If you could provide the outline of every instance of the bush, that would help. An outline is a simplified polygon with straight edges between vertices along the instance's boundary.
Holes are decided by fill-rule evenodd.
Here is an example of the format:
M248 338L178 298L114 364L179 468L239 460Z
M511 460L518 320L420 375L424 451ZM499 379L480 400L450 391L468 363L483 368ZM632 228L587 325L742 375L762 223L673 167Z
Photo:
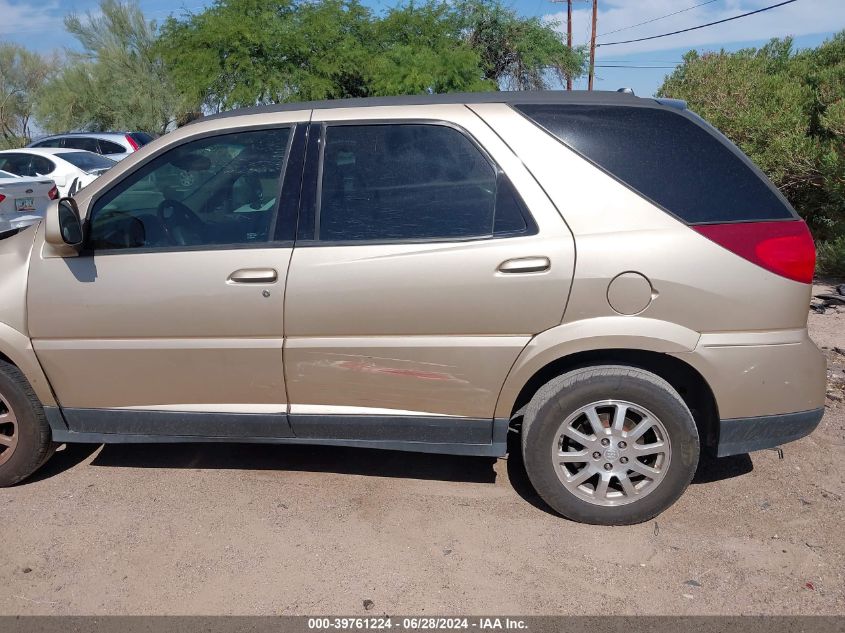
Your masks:
M833 276L845 277L845 236L841 236L830 240L817 243L817 273Z

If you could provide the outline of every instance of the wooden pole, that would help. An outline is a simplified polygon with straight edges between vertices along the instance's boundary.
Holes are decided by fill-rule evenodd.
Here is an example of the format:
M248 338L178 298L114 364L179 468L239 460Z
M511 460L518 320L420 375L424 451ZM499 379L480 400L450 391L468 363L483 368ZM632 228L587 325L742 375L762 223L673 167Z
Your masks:
M572 4L573 0L567 0L567 45L571 53L572 50ZM571 91L573 87L573 83L571 73L567 73L566 87L568 91Z
M592 22L590 46L589 73L588 80L588 90L593 91L595 60L595 52L597 17L597 6L598 0L593 0L592 7Z

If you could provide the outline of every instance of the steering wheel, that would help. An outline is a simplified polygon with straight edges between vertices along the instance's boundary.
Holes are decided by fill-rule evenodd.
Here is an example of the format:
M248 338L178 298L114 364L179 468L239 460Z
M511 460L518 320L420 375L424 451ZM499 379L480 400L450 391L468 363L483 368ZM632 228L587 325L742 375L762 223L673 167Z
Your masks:
M202 229L205 224L193 211L182 202L171 199L165 199L157 206L157 215L162 225L165 234L172 243L178 245L187 245L200 243L202 239Z

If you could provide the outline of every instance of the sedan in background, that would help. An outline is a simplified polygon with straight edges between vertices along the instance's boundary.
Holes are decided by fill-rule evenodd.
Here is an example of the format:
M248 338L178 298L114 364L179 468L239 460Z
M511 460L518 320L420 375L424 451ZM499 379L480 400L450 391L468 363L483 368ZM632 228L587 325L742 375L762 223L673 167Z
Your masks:
M0 170L0 235L7 232L20 229L39 221L44 215L49 202L59 197L58 189L52 180L17 176L8 172Z
M113 160L91 152L68 149L38 148L24 148L20 149L0 151L0 169L18 176L39 178L48 177L54 181L61 197L70 196L116 164Z
M83 150L107 156L114 161L120 161L153 140L154 136L145 132L108 132L104 133L70 133L50 136L37 140L27 146L31 148L59 148Z

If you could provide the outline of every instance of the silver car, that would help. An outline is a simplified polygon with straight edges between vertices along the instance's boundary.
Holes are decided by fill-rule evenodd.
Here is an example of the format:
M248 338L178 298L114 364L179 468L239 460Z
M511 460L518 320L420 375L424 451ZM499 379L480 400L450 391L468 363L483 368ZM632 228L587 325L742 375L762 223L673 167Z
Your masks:
M28 147L35 148L62 148L83 150L104 155L115 161L122 160L153 140L154 136L146 132L119 132L97 133L81 132L55 135L41 138L29 144Z

